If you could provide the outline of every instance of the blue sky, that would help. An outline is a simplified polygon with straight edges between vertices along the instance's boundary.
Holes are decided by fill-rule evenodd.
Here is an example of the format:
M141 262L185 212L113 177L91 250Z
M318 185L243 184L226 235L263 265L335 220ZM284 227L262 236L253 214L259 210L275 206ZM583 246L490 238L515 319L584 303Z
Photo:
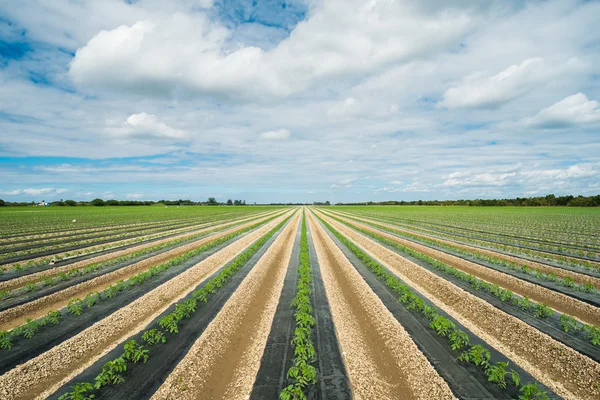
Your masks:
M323 1L149 0L31 1L23 2L0 1L0 198L11 201L108 198L149 200L187 198L245 199L249 202L310 201L343 201L488 198L557 194L600 194L600 55L600 1L433 0L429 2L337 0Z

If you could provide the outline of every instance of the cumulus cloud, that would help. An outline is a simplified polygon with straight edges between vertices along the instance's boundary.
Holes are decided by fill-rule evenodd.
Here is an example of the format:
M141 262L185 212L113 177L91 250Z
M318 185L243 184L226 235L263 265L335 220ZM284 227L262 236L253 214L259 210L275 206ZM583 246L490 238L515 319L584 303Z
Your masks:
M279 129L277 130L265 131L260 134L260 138L267 140L281 140L289 138L291 136L291 132L289 130L285 129Z
M154 115L143 112L137 114L133 114L127 118L124 122L119 125L113 126L108 126L105 131L117 138L147 138L170 139L181 139L186 137L186 131L173 128L161 121Z
M549 71L542 58L536 57L525 60L520 65L512 65L501 72L491 76L483 72L476 73L467 77L455 87L449 88L444 94L444 98L440 105L449 109L460 108L496 108L524 94L549 77Z
M268 51L252 46L229 47L227 40L231 37L231 32L202 13L189 14L176 13L167 18L142 20L133 24L99 32L77 51L69 70L70 76L79 87L101 90L121 91L163 95L200 94L258 99L267 96L287 96L322 81L350 76L367 71L372 72L385 66L430 54L456 42L469 28L471 20L467 11L454 9L431 13L413 7L407 2L374 2L333 0L314 4L308 19L299 23L289 37Z
M587 96L581 92L567 97L549 107L545 108L532 118L525 120L526 125L538 128L547 129L552 129L565 128L577 126L584 126L600 124L600 105L598 101L589 100Z

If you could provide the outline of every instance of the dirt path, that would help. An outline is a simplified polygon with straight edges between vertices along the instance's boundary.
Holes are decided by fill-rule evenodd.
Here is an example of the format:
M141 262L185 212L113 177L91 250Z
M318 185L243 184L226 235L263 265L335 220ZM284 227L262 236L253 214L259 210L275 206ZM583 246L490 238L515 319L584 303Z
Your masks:
M82 268L88 265L113 259L168 242L184 238L215 229L231 226L248 221L260 218L267 215L257 215L252 217L215 224L210 223L199 225L198 228L188 233L189 228L182 234L138 245L106 254L57 267L21 276L8 280L0 282L0 290L13 290L17 288L25 286L28 282L37 282L46 277L50 277L69 272L69 271Z
M559 277L565 278L570 277L575 283L582 284L590 283L600 290L600 279L592 276L575 272L565 269L551 266L517 257L504 254L490 250L483 249L478 247L462 244L452 241L430 236L420 233L402 228L398 226L378 221L352 215L352 218L368 223L378 224L378 225L393 229L399 232L406 233L422 238L433 240L461 249L477 253L526 266L536 269L548 274L554 274ZM332 213L339 217L343 214ZM347 215L342 216L347 217Z
M450 399L454 398L450 389L419 350L408 334L369 287L342 252L310 215L309 220L314 242L341 349L349 375L353 393L356 399Z
M497 309L488 303L474 296L412 262L319 212L332 226L397 275L409 285L493 347L514 361L538 380L566 399L585 399L600 398L600 365L589 358L558 342L525 323Z
M47 352L11 370L0 377L0 398L8 400L21 399L43 398L52 393L127 338L138 332L175 302L184 297L199 284L285 218L291 211L247 235L174 278L143 296L129 305L112 314L70 339L56 346Z
M165 252L81 283L33 301L0 312L0 330L8 330L23 323L23 318L37 318L45 315L50 311L62 308L73 298L83 298L89 293L99 292L108 286L147 270L168 260L200 247L206 244L268 218L266 217L261 219L248 222L216 233L212 235Z
M247 399L251 392L275 313L292 252L295 237L298 230L301 214L297 214L254 267L226 304L151 399Z
M600 312L597 307L557 292L512 276L463 259L432 248L403 239L372 227L337 215L340 219L367 231L375 233L385 238L441 261L446 264L506 289L537 302L546 304L558 311L575 317L581 321L593 325L600 326Z

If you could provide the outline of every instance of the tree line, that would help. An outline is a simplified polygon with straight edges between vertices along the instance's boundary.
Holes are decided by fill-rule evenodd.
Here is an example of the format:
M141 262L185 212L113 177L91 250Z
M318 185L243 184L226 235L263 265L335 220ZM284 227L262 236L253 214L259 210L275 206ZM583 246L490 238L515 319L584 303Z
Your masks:
M600 195L590 196L575 196L571 195L563 196L555 196L553 193L548 195L536 197L520 197L509 199L488 199L460 200L432 200L400 201L369 202L351 203L337 203L337 205L412 205L442 206L528 206L532 207L541 206L561 206L584 207L600 207Z

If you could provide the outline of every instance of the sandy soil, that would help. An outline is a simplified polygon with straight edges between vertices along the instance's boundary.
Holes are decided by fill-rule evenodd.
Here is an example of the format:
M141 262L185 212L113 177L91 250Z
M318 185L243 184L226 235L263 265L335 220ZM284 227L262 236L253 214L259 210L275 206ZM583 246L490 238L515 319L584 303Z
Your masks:
M284 219L285 215L270 222L204 260L188 270L153 290L130 304L107 317L70 339L61 343L45 353L11 370L0 377L0 399L23 399L44 398L74 377L124 340L142 329L172 304L185 296L204 280Z
M241 219L218 224L210 223L200 225L191 232L188 227L185 233L175 236L121 250L73 263L67 265L46 270L14 278L6 281L0 282L0 290L11 290L24 286L30 282L37 282L46 277L58 275L62 273L66 273L72 270L79 269L91 264L105 261L120 257L141 250L171 241L191 236L218 228L230 226L247 221L259 218L261 216L255 216L247 218ZM173 231L168 233L170 234L178 231Z
M239 230L252 225L269 217L265 217L258 220L254 220L216 233L212 236L203 238L149 258L70 287L60 291L19 306L0 312L0 330L8 330L23 323L24 318L35 318L43 316L49 311L62 308L73 298L84 298L88 293L99 292L108 286L130 277L173 258Z
M448 240L438 238L434 238L414 231L407 230L397 226L385 223L356 216L352 217L363 221L373 223L417 236L422 238L433 239L442 243L448 244L458 248L481 254L498 258L507 261L513 262L530 267L548 274L552 273L560 277L564 278L568 277L572 278L574 282L581 284L590 283L600 290L600 279L592 276L586 275L536 262L513 256L498 253L491 250L487 250L472 246L461 244Z
M600 326L600 310L596 307L555 291L522 280L512 276L437 250L395 236L375 229L367 225L339 216L338 217L360 228L377 234L388 239L441 261L447 264L477 277L535 301L543 303L562 313L566 313L586 323Z
M510 358L537 379L566 399L585 399L600 398L600 365L589 358L558 342L525 323L497 309L491 305L386 248L330 218L324 217L330 224L398 276L414 289L429 299L437 306L483 339L490 345Z
M310 227L323 277L326 293L329 300L338 338L352 387L355 399L453 399L454 397L449 387L419 350L405 330L389 311L335 244L311 216Z

